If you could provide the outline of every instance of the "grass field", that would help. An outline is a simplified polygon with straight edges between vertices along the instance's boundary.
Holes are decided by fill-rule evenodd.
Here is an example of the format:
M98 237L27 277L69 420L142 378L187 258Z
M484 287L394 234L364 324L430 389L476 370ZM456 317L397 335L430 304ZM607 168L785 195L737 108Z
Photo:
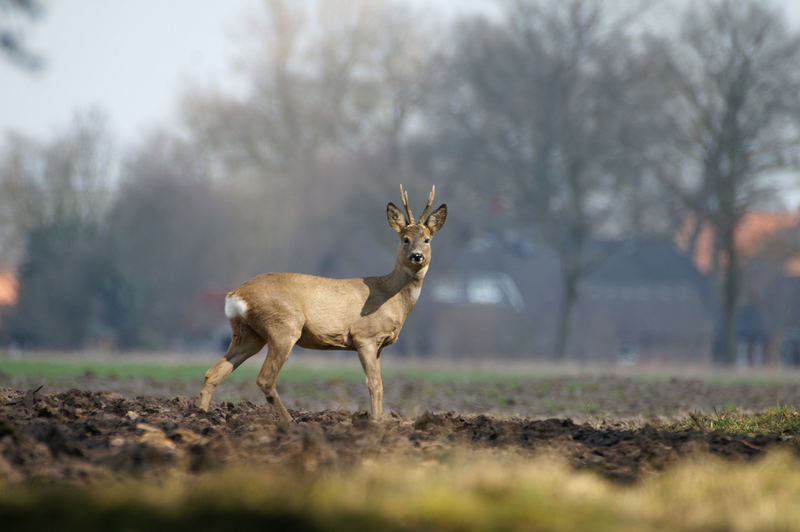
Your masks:
M204 356L202 362L191 361L185 357L173 357L161 362L155 357L136 357L131 362L122 357L111 359L84 358L73 356L63 356L35 357L31 359L4 357L0 353L0 372L9 376L23 375L56 378L78 377L88 373L100 376L124 378L148 378L157 380L190 379L200 378L215 360ZM382 375L386 378L402 377L437 382L448 382L456 380L479 381L516 381L534 378L541 378L565 372L548 366L530 364L524 367L503 368L501 363L499 369L466 364L461 367L451 364L407 363L402 360L383 368ZM342 379L350 381L363 381L364 375L355 355L348 357L330 357L335 362L323 362L318 358L297 363L292 358L280 374L280 380L298 381L314 379ZM230 379L238 380L255 379L263 358L254 357L231 374Z
M639 368L581 365L553 365L539 362L475 359L463 361L389 359L385 360L382 372L384 379L405 378L433 382L471 381L478 382L514 382L563 377L604 374L611 372L632 377L641 382L665 381L677 377L699 379L712 386L751 385L775 385L800 382L800 372L783 368L746 371L712 369L703 367L671 368L647 367ZM194 357L169 355L161 358L157 355L135 356L83 356L79 354L56 355L14 356L0 352L0 374L8 376L23 376L65 379L89 375L121 378L144 378L163 381L200 379L217 358L209 355ZM325 357L292 357L280 373L281 381L305 381L319 379L338 379L362 382L364 375L355 356L337 354ZM231 374L230 380L254 380L264 357L256 355Z
M184 448L150 456L158 466L139 473L96 474L113 456L82 466L81 450L60 458L62 471L76 470L75 479L52 482L42 473L18 477L0 459L0 522L10 530L203 530L207 529L400 530L800 530L800 409L800 380L791 372L746 374L703 370L662 372L643 370L502 364L478 366L394 362L384 369L387 405L402 415L387 424L354 430L357 417L338 415L345 422L300 423L287 432L257 425L262 406L250 408L246 423L237 420L222 400L264 402L253 382L259 366L255 360L236 371L215 401L214 430L225 430L214 441L233 447L231 458L208 470L191 472L182 466L192 446L175 439ZM585 466L604 461L602 444L590 448L600 455L575 458L545 450L576 442L555 439L536 452L513 444L494 445L491 434L480 434L482 445L469 444L477 435L448 433L447 425L427 427L426 410L451 410L467 416L497 415L495 425L470 424L477 430L495 430L507 417L583 419L599 427L651 441L641 457L664 446L655 431L708 433L707 442L737 434L769 436L775 449L750 455L746 448L734 457L689 446L657 468L645 468L633 483L615 481ZM0 387L28 390L42 383L54 390L72 388L164 396L193 395L212 359L197 361L174 358L166 361L69 357L0 358ZM356 360L316 363L302 360L286 367L279 379L282 397L290 408L315 410L344 408L351 412L367 407L363 376ZM154 401L134 414L151 426L143 434L122 410L109 426L129 426L128 431L94 438L135 438L120 448L135 458L158 433L176 424L187 434L196 434L206 421L187 407L170 406L179 416L149 417ZM62 414L51 406L40 408L46 416L64 415L64 432L87 407L66 406ZM12 429L0 418L0 458L27 425ZM293 459L275 462L242 458L249 453L283 453ZM87 426L99 434L111 411L99 412ZM738 443L725 449L758 444L758 440L734 438ZM48 421L29 410L28 424ZM32 428L31 435L53 433Z

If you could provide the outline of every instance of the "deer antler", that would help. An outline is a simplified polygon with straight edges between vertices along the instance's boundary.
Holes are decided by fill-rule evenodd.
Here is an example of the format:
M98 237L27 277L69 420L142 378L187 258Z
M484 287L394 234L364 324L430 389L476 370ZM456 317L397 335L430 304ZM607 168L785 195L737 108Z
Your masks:
M433 185L427 201L427 203L419 219L421 223L425 223L427 215L433 203L435 195L435 185Z
M408 197L407 191L403 189L402 183L400 186L402 201L409 219L408 224L410 225L416 223L412 212L409 206Z

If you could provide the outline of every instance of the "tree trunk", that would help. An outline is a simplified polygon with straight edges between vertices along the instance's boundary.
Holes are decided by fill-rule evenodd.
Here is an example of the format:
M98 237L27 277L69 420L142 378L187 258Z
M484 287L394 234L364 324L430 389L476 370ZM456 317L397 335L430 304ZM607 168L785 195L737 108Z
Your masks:
M733 237L735 231L731 230L725 232L723 237L722 248L725 252L727 259L722 265L721 271L723 279L721 284L722 316L719 360L726 365L733 365L736 360L737 338L737 315L739 292L738 256Z
M554 353L556 361L563 362L566 358L569 341L571 334L571 325L572 315L578 296L578 281L580 277L574 272L569 271L563 273L563 289L564 293L563 297L556 330L555 346Z

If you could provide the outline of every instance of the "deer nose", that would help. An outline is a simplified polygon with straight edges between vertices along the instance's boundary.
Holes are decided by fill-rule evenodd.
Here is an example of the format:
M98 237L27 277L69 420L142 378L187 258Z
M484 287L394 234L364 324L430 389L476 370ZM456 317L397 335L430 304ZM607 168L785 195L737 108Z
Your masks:
M423 254L419 253L412 253L410 256L410 260L413 262L421 262L425 259L424 258Z

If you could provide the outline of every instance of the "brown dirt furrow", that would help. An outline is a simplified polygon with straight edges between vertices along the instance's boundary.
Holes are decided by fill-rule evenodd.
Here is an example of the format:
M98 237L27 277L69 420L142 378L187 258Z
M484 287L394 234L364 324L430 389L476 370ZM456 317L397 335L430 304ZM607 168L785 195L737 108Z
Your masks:
M756 436L697 431L663 431L649 425L634 430L610 423L600 427L575 423L570 419L528 419L426 412L416 417L404 417L395 413L381 422L371 422L365 411L327 410L313 412L292 411L296 423L282 427L267 407L247 402L217 404L206 413L198 410L190 399L181 396L167 399L144 396L129 398L114 393L74 390L49 394L0 389L0 476L16 481L31 478L72 480L92 479L124 474L138 476L156 474L174 468L189 472L207 471L234 463L252 463L300 471L350 467L365 459L396 456L422 460L446 460L449 455L462 449L503 450L526 456L554 452L564 456L574 467L591 469L620 482L634 481L649 473L662 471L681 458L695 452L708 452L733 459L749 459L775 447L797 447L797 442L776 436Z

